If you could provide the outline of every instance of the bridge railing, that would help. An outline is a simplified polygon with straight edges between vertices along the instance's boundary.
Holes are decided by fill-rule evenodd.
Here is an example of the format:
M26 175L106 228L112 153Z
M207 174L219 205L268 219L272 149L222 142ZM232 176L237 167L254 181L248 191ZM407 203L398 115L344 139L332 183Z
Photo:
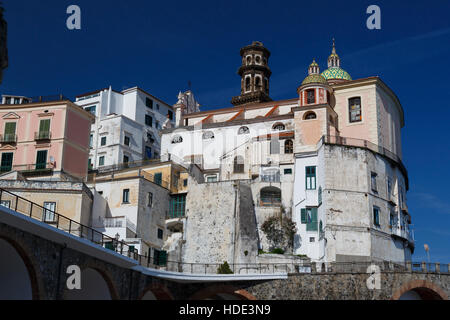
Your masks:
M70 234L87 240L135 260L141 265L146 267L186 273L205 274L217 274L221 263L191 263L168 260L165 251L153 250L154 254L150 256L138 254L136 250L125 242L102 233L65 216L59 214L50 208L39 205L4 189L0 188L0 205L45 223ZM235 274L241 274L306 273L367 273L370 266L376 265L381 272L416 272L449 273L449 264L418 262L371 261L367 262L323 262L317 263L304 260L285 263L229 263L229 271Z

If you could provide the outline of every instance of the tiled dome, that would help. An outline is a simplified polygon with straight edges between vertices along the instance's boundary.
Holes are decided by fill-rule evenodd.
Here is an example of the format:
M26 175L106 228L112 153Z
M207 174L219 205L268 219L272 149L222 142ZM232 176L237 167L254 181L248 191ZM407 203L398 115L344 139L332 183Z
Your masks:
M327 84L327 82L326 80L322 75L318 74L310 74L303 80L302 85L304 85L312 83L318 83Z
M351 76L344 70L342 68L338 67L331 67L322 72L321 76L327 80L337 79L348 80L352 80Z

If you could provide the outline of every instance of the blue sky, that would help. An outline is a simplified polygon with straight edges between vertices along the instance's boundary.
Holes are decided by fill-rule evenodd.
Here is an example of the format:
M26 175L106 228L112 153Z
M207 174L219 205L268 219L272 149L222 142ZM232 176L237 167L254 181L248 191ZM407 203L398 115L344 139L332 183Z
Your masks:
M9 30L8 39L10 66L5 72L0 92L31 96L63 93L69 97L111 85L116 91L137 85L171 104L175 103L178 91L186 89L189 80L192 84L192 88L204 110L230 106L230 98L240 93L240 80L236 73L240 63L239 48L256 40L262 41L272 54L269 63L272 71L270 96L275 100L295 97L297 87L306 75L309 64L314 57L324 70L330 50L332 36L336 38L337 49L343 67L354 79L378 75L397 94L404 108L406 124L402 131L404 162L409 172L410 188L408 195L408 205L411 212L417 241L414 260L426 259L423 243L430 245L431 260L450 263L450 169L449 99L450 59L450 2L439 0L417 1L232 1L146 1L142 0L116 1L97 0L45 1L3 0ZM66 28L66 7L75 3L81 7L81 30L71 31ZM366 25L366 9L371 3L381 7L381 30L367 30Z

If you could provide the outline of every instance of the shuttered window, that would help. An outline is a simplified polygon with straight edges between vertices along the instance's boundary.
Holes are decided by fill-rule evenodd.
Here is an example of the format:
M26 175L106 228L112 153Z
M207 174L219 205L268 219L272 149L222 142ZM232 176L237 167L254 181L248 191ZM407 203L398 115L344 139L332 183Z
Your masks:
M36 161L36 169L44 169L46 168L47 156L47 150L41 150L37 152Z
M315 190L316 188L316 167L314 166L307 166L309 167L305 167L306 183L306 190Z
M4 139L6 142L11 141L15 141L16 123L17 122L7 122L9 123L5 123L4 138Z
M0 171L2 172L6 172L11 171L12 167L13 159L13 153L11 152L4 152L3 154L2 152L1 162L1 166Z

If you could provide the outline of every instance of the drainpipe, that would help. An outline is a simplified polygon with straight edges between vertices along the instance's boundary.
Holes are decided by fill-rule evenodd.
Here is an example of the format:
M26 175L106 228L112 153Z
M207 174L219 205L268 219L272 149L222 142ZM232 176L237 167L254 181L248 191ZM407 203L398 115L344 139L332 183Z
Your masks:
M237 225L236 227L237 222L236 222L238 206L238 200L239 182L234 181L235 192L234 211L234 217L233 244L233 265L235 264L236 260L236 247L237 229ZM236 272L235 269L234 272Z
M61 245L60 252L60 256L59 260L58 271L57 284L55 294L55 300L58 300L59 296L60 296L59 293L61 279L62 265L63 251L67 246L67 244L65 242L62 247Z

